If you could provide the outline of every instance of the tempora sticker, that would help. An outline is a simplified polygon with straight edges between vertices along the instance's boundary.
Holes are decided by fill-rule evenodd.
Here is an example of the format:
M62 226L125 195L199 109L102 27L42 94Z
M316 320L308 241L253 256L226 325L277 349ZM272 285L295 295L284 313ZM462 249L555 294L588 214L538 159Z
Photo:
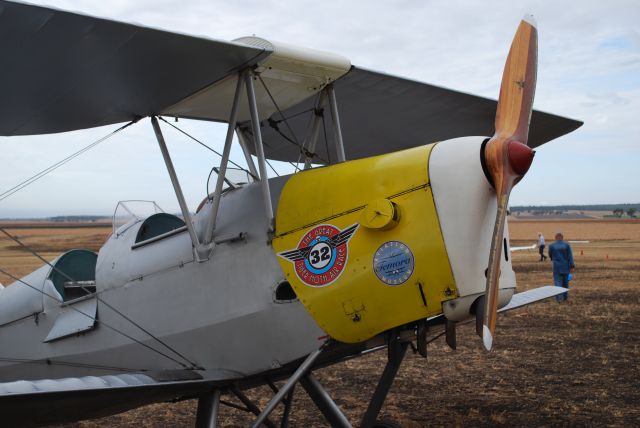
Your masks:
M297 248L281 252L278 255L294 263L296 275L304 283L313 287L324 287L335 281L342 274L348 259L348 243L360 225L354 224L342 230L330 224L323 224L314 227L303 236L299 242Z
M414 257L408 246L401 242L397 241L388 241L381 245L374 254L373 265L374 271L377 277L384 283L388 285L395 286L400 285L407 281L414 271Z

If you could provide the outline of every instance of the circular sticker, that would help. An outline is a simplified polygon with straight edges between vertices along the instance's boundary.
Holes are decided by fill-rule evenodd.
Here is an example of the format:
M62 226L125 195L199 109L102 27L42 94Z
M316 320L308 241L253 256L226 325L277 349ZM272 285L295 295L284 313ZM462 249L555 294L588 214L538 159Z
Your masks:
M375 253L373 263L374 272L381 281L388 285L394 286L402 284L407 281L414 271L414 257L408 246L401 242L397 241L388 241L380 246Z
M279 253L280 256L294 263L294 269L299 279L306 284L313 287L321 287L331 284L341 275L347 262L348 254L348 243L359 225L355 224L343 230L329 224L324 224L315 227L308 231L299 242L297 248Z

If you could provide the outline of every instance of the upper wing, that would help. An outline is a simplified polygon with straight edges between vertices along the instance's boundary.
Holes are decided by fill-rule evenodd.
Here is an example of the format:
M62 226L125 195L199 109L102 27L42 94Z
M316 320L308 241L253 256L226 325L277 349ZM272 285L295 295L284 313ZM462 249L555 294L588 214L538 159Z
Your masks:
M355 67L334 83L346 157L351 160L419 146L437 141L466 136L488 136L493 134L497 101L424 83ZM266 157L274 159L295 162L300 156L300 149L282 136L281 132L292 139L288 131L290 125L298 140L303 142L315 100L306 100L297 106L284 110L283 115L288 118L288 127L283 123L280 114L274 113L262 129ZM532 116L528 145L536 147L570 132L581 126L582 122L534 110ZM329 108L325 107L323 116L329 145L320 140L316 146L314 163L322 164L336 161L334 146L333 125ZM242 124L243 128L250 134L250 125ZM309 113L295 115L305 110ZM325 139L321 132L320 139Z
M275 44L256 38L243 38L240 43L226 42L174 33L42 7L0 0L0 95L0 135L28 135L60 132L111 124L161 114L217 121L227 121L233 97L236 72L248 67L259 66L261 81L256 83L256 96L263 126L265 153L268 158L296 162L301 150L294 141L303 142L311 117L316 93L328 82L334 81L347 159L355 159L400 150L454 137L492 134L496 101L427 84L354 67L348 72L351 63L341 56L288 46L278 51ZM572 131L582 124L577 121L535 111L532 117L529 144L534 147ZM315 163L332 163L336 157L330 144L317 144ZM246 103L240 103L239 122L250 138ZM328 139L333 140L331 115L325 107L324 120ZM288 119L288 126L283 126L278 107ZM289 125L295 135L289 135Z
M189 36L42 7L0 0L0 50L2 57L0 68L0 135L26 135L61 132L123 122L160 113L168 107L244 67L253 65L270 54L270 50L236 43ZM225 107L227 116L231 105L229 101Z

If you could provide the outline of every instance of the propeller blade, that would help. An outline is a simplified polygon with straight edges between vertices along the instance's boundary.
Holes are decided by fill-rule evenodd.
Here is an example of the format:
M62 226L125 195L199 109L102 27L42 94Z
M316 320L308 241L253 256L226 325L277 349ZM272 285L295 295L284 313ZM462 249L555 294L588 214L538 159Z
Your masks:
M496 114L495 125L496 133L494 137L500 137L518 141L526 145L528 140L529 127L535 91L537 68L537 30L535 22L532 16L526 16L520 23L513 40L504 68Z
M500 270L506 217L509 198L512 188L527 173L535 152L526 146L535 90L537 63L537 30L532 16L522 20L514 37L504 69L497 109L495 124L496 132L486 145L483 154L487 168L496 192L498 206L490 250L484 303L482 335L484 348L491 351L497 316Z

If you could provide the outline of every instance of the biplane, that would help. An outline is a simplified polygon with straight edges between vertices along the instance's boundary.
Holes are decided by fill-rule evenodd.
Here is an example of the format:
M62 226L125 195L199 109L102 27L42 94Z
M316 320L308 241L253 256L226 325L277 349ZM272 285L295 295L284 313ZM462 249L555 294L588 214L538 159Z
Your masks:
M532 109L537 65L537 30L531 17L520 22L507 59L498 101L360 68L341 56L250 36L229 42L168 32L49 8L2 0L0 4L0 136L19 136L55 133L116 124L151 124L181 210L179 216L165 212L153 202L121 202L114 213L113 232L98 252L73 248L21 279L0 267L15 282L0 289L0 421L11 426L43 425L106 415L154 402L198 398L197 426L215 426L224 393L236 397L256 418L253 426L275 426L272 410L283 405L280 426L287 426L294 386L300 384L332 426L347 427L351 424L312 372L316 369L379 349L388 349L388 360L360 425L373 426L409 345L426 357L428 343L440 334L455 349L457 324L474 320L485 348L491 350L498 313L567 291L549 286L515 294L516 278L511 265L506 214L510 191L531 166L534 148L577 129L581 122ZM222 122L228 125L220 162L212 171L215 184L196 209L187 205L162 132L175 118ZM262 409L243 392L258 385L271 385L274 394ZM268 160L288 161L296 167L293 174L268 178ZM241 148L247 167L230 168L230 149L235 143ZM32 252L27 245L3 229L4 234Z

